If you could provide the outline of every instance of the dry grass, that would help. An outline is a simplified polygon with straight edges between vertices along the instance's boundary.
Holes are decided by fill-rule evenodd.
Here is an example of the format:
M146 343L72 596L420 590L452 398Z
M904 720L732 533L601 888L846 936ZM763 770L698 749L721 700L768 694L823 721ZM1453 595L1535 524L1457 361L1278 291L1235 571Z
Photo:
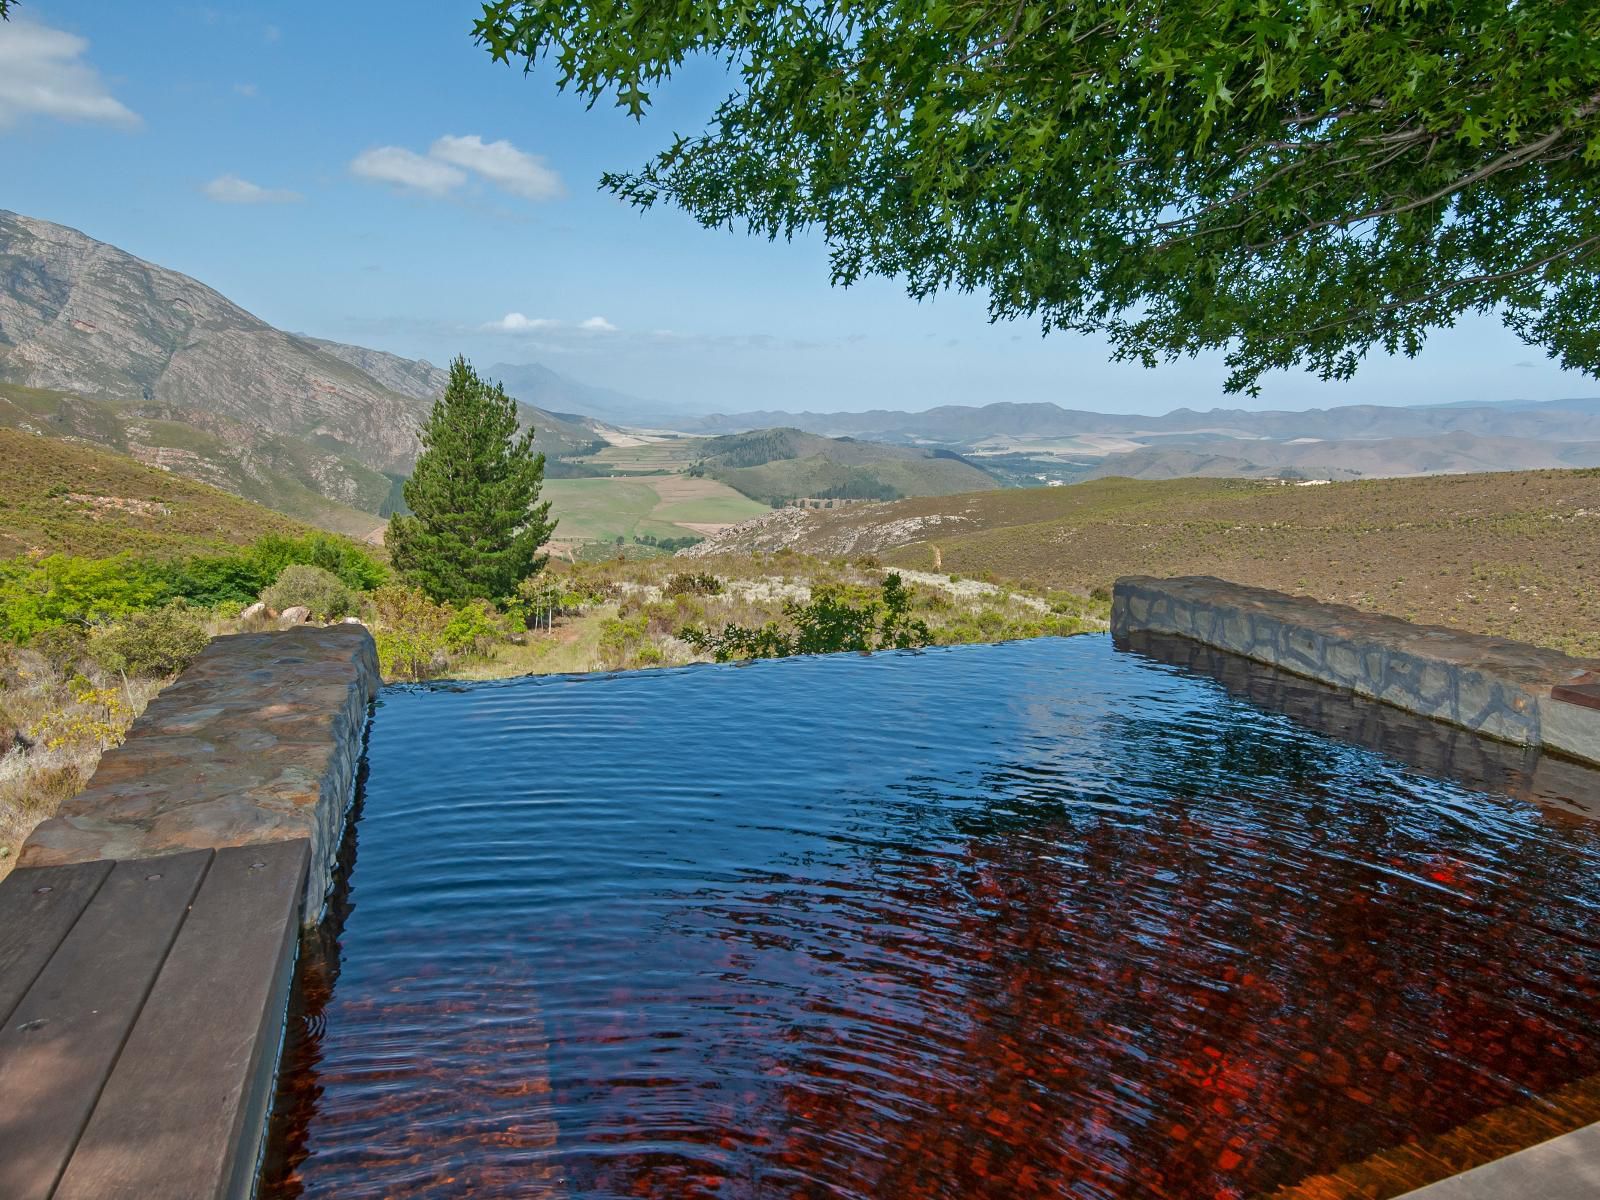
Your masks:
M104 750L121 742L129 726L167 681L109 676L86 660L54 661L32 650L0 646L0 815L0 877L9 872L21 843L38 823L53 815L61 803L86 786Z

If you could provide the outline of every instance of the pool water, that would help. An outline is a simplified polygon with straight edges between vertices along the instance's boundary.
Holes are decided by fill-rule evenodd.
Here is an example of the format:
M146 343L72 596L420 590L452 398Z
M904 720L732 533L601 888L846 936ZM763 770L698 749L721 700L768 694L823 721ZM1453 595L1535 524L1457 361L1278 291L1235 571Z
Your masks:
M1600 825L1470 778L1444 779L1242 700L1216 680L1088 636L1011 644L384 691L372 730L352 868L324 938L306 946L261 1193L267 1197L1040 1197L1244 1200L1543 1097L1600 1072Z

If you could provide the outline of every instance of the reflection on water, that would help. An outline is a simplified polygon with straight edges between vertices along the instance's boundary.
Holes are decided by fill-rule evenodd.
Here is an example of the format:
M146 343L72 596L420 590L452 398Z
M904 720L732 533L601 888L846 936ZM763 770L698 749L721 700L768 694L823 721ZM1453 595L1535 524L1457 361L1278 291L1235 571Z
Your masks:
M1451 754L1453 778L1417 769L1441 761L1435 725L1382 724L1374 750L1326 703L1320 732L1239 698L1250 689L1217 663L1211 676L1089 638L385 693L371 739L359 853L327 947L309 946L301 972L300 1033L287 1050L264 1196L1247 1198L1546 1095L1600 1071L1600 944L1586 932L1600 899L1600 827L1522 794L1577 806L1594 800L1588 772L1551 775L1523 753Z

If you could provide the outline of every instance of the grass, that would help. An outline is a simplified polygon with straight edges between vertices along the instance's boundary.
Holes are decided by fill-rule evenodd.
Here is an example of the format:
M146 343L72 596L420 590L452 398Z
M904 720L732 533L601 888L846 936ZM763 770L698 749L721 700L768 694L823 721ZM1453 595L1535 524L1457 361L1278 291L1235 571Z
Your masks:
M892 564L1014 580L1084 593L1107 588L1122 574L1213 575L1404 617L1563 649L1580 656L1600 656L1600 590L1593 582L1600 565L1600 469L1376 479L1309 487L1224 479L1145 481L1110 479L1052 489L1013 489L804 514L803 524L740 536L720 545L737 550L785 546L825 556L872 553Z

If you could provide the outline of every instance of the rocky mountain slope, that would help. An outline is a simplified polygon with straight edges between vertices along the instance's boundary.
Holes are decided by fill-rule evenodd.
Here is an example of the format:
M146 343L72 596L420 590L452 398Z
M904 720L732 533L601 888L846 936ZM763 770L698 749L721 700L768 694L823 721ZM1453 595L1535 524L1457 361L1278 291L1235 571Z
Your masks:
M0 424L102 444L314 521L322 502L376 515L390 502L398 479L410 470L418 448L416 433L442 374L428 364L279 331L193 278L162 268L64 226L0 210L0 383L14 385L0 409ZM529 407L524 414L538 429L541 448L554 455L596 443L598 422L558 417Z

